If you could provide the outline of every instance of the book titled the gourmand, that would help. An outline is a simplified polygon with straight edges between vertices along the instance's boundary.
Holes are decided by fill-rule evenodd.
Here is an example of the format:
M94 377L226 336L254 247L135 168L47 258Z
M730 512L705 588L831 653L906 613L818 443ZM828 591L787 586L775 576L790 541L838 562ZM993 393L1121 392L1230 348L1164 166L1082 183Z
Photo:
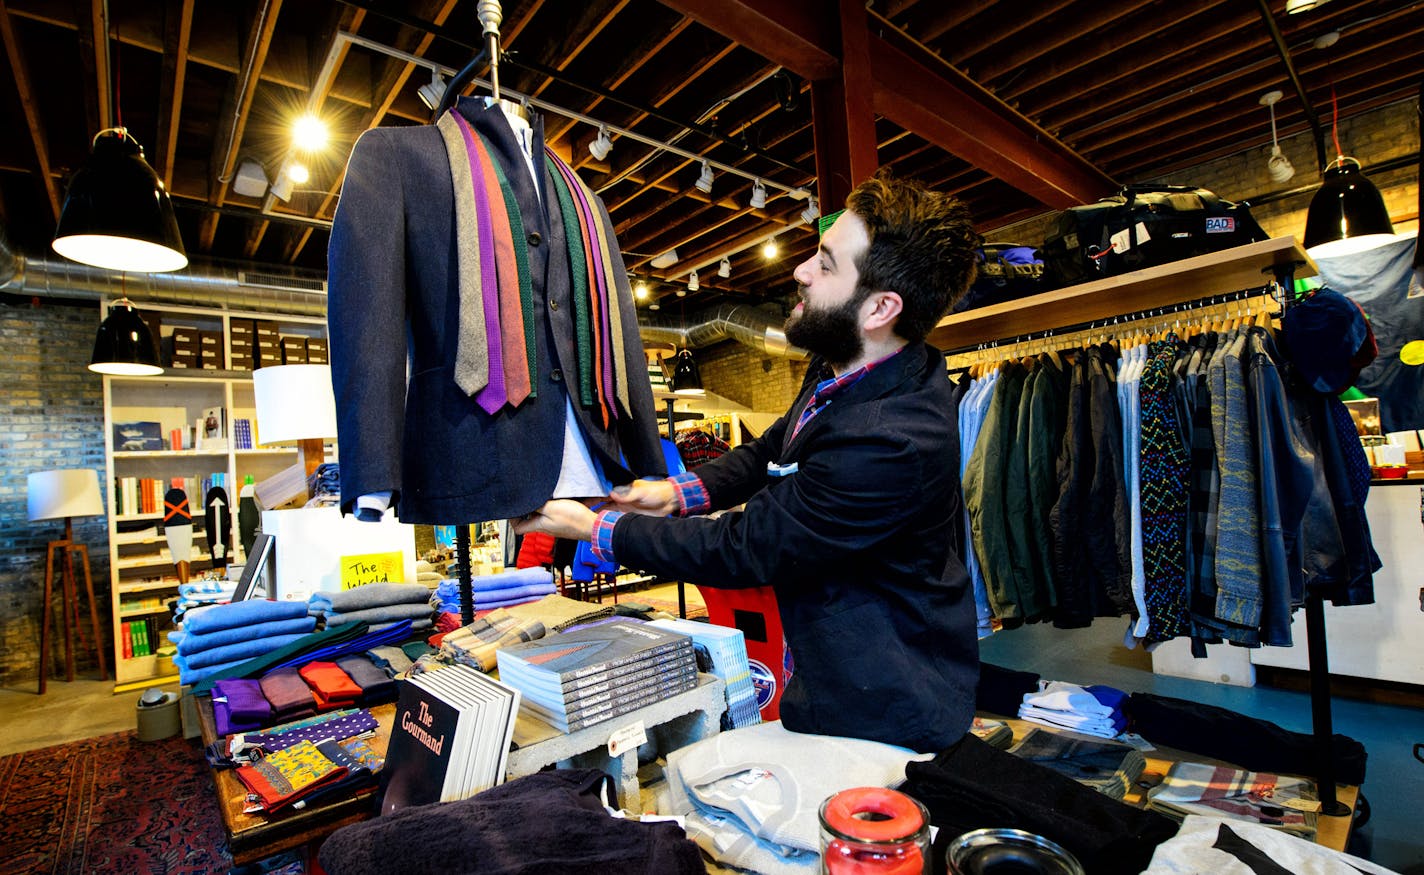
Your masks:
M521 697L520 691L459 663L400 681L397 705L384 768L381 773L381 813L385 814L409 806L466 798L504 781L509 746Z

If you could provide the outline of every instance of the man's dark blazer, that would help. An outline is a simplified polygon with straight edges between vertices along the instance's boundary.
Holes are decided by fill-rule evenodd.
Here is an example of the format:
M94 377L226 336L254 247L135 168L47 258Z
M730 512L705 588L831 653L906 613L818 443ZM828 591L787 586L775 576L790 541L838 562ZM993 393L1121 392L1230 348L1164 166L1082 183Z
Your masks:
M538 370L530 377L538 396L489 416L454 384L459 303L455 213L449 161L443 139L434 126L371 129L360 137L350 157L330 241L328 318L332 375L337 407L343 512L349 512L357 496L391 489L398 517L407 523L448 524L511 518L532 511L549 499L561 468L569 380L577 377L571 272L560 209L543 155L543 119L532 116L534 163L541 185L536 193L523 153L499 106L485 108L483 100L462 99L456 108L486 139L514 189L522 215L533 285ZM620 256L613 269L620 302L631 411L607 430L575 400L573 406L591 451L614 484L665 472L634 304Z
M773 586L795 670L780 702L781 719L793 731L867 738L924 751L940 751L964 736L973 717L978 666L974 603L968 577L953 541L960 512L957 420L943 355L919 342L909 346L836 396L792 438L790 433L823 374L815 361L792 409L757 439L695 469L716 510L745 502L745 509L715 518L658 518L628 514L616 521L612 550L621 564L716 588ZM769 461L795 472L769 477Z

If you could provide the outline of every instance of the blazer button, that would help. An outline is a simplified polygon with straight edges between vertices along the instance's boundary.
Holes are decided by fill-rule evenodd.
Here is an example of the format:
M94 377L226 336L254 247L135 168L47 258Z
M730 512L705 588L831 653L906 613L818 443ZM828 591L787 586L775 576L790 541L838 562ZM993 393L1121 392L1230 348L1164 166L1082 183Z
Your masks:
M549 307L552 311L556 311L559 309L558 302L555 300L549 300Z
M554 369L551 373L551 380L554 382L561 382L563 379L563 375L561 369Z
M541 235L536 231L534 232L530 232L527 237L527 241L530 246L537 247L542 241Z

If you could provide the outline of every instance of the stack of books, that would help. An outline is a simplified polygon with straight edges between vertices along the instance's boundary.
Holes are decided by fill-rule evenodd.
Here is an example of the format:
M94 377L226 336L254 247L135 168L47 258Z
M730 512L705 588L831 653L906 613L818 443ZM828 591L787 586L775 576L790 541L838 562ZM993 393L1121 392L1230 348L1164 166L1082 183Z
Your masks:
M571 732L617 717L694 688L697 683L697 667L692 638L642 621L616 617L499 650L496 654L500 680L523 693L523 711L560 731Z
M758 724L762 721L754 685L751 678L744 634L742 630L682 619L657 619L650 624L693 638L695 650L706 652L711 673L724 681L728 709L723 718L723 729L740 728Z
M1191 814L1260 824L1314 840L1320 805L1314 782L1304 778L1240 770L1231 767L1184 761L1173 764L1163 782L1149 791L1147 807L1179 821Z
M400 682L397 705L382 776L381 813L388 813L408 806L465 799L504 781L510 744L520 701L520 692L469 667L458 664L416 675Z

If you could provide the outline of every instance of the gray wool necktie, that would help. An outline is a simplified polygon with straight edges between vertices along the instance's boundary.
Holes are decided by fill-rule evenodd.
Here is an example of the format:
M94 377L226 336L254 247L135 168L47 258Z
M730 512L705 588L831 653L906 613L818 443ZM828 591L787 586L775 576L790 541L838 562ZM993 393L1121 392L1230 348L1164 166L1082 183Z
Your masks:
M437 122L449 158L455 205L456 221L459 309L455 382L468 395L473 395L487 385L489 377L488 347L482 291L477 212L473 194L473 179L464 137L451 111Z

